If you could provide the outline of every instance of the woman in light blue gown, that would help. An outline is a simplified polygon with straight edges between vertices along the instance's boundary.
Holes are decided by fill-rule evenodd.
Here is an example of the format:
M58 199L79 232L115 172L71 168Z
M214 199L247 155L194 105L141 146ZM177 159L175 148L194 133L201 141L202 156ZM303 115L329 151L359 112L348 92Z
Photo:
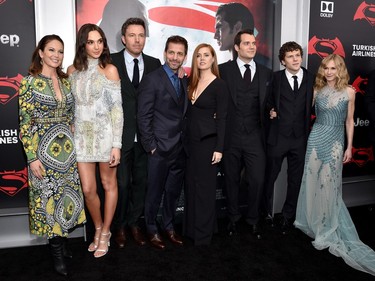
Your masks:
M352 157L352 146L354 130L354 122L353 118L355 99L355 89L348 85L349 77L344 61L340 56L333 54L323 59L317 73L314 89L314 97L316 112L316 119L308 140L304 171L297 207L295 226L314 239L312 243L317 250L328 248L331 253L344 259L347 264L356 269L375 275L375 252L360 240L352 220L342 198L342 172L343 164L350 162ZM346 134L346 148L344 148Z

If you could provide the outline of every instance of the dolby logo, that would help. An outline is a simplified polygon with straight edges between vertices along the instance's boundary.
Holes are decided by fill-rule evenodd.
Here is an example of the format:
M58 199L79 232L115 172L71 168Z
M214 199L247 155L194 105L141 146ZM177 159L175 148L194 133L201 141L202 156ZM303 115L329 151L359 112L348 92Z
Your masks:
M321 1L320 10L320 17L327 18L331 18L333 17L334 9L334 2L328 1Z

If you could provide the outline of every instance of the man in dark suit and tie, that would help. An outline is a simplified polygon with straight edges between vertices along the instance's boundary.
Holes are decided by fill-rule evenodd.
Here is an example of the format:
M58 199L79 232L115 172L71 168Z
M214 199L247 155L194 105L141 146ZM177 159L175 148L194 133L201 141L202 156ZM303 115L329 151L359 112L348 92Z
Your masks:
M121 248L125 247L126 239L126 233L125 228L128 226L135 240L138 245L144 245L146 242L141 230L139 221L144 209L144 203L147 184L147 155L142 146L139 140L136 118L137 104L137 89L140 82L145 75L161 66L160 60L147 55L142 52L145 45L146 35L146 29L145 22L140 18L128 18L122 26L122 41L126 48L121 51L111 55L113 63L117 68L121 79L121 89L123 101L124 121L125 119L122 141L123 145L122 150L121 162L117 170L118 188L118 203L114 221L116 230L114 238L117 245Z
M262 208L265 216L272 220L272 208L274 184L279 174L284 158L287 157L288 167L287 175L288 181L286 198L282 210L281 228L284 235L294 222L297 202L303 173L305 156L307 141L310 129L311 113L313 94L313 88L315 77L300 65L302 64L303 51L301 46L295 42L287 42L279 49L279 60L286 69L274 72L270 94L268 95L266 111L269 115L267 119L268 134L267 141L267 163L264 193L264 199Z
M224 150L223 157L228 213L230 221L228 227L228 231L229 235L236 233L237 229L236 225L241 216L239 205L239 193L241 177L241 171L244 164L245 170L245 180L248 186L248 193L246 202L247 206L247 210L245 214L245 220L250 226L251 233L258 239L262 239L258 223L259 216L258 212L262 191L266 161L264 127L263 128L265 101L268 84L271 81L272 71L264 66L257 63L253 60L256 54L256 40L252 30L242 30L236 34L234 41L234 48L238 55L237 59L219 65L220 74L222 79L226 81L230 95L228 109Z
M184 122L188 99L187 92L187 78L178 78L178 70L186 60L188 45L187 40L180 36L172 36L167 39L164 52L165 64L146 76L140 85L138 93L138 125L142 144L148 155L148 185L145 203L145 216L146 226L151 244L155 247L161 249L165 249L165 244L159 233L157 225L157 216L162 198L163 198L162 219L161 227L170 241L175 244L182 245L183 241L175 232L173 223L177 202L181 192L185 166L185 151L183 147L183 141L185 129Z

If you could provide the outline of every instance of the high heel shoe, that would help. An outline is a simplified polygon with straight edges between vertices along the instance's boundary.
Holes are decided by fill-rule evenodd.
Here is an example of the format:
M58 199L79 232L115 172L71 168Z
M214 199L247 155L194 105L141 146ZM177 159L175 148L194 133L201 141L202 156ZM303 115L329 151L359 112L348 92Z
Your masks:
M111 232L105 233L102 232L100 236L100 238L99 245L95 252L94 255L95 258L99 258L102 257L107 254L110 244ZM104 249L99 248L100 246L100 245L104 245Z
M102 227L97 227L99 228L94 228L96 229L94 239L94 241L89 245L88 250L89 252L93 252L96 251L99 245L99 240L101 233L101 231Z

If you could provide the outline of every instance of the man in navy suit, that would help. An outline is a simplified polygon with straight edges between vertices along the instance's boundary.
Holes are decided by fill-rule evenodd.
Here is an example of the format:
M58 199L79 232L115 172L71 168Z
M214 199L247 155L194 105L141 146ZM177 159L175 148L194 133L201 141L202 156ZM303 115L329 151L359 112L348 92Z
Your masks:
M121 30L122 35L121 39L126 48L121 51L111 55L113 64L117 67L121 80L121 89L123 101L124 123L124 127L122 141L122 160L117 170L118 188L118 202L114 222L115 234L114 239L117 245L121 248L125 247L126 239L126 233L125 228L129 227L134 239L138 245L144 245L146 242L141 230L140 219L144 210L144 205L147 183L147 155L138 139L138 131L136 119L137 101L137 90L139 82L148 73L153 71L161 66L160 60L142 53L146 39L146 25L142 18L129 18L123 24Z
M235 35L234 44L235 51L238 53L237 59L219 65L220 74L222 79L226 81L230 95L228 106L228 110L223 158L229 220L228 229L228 234L232 235L237 232L237 223L241 216L239 205L239 193L242 167L245 166L245 181L247 185L248 194L246 198L247 210L245 214L245 220L250 226L250 231L257 239L261 239L261 235L258 223L259 217L258 211L262 193L266 161L265 146L264 115L265 102L268 84L271 80L272 75L272 71L266 67L255 62L254 58L256 54L256 40L252 30L242 30Z
M183 141L185 129L184 122L188 99L187 92L187 78L178 79L178 70L186 60L188 45L187 40L180 36L172 36L167 39L164 52L165 64L149 74L143 79L138 90L138 125L142 144L148 155L148 185L145 202L145 216L146 226L151 244L155 247L161 249L165 249L165 244L159 233L157 225L157 216L162 198L163 198L162 219L161 227L170 241L175 244L182 245L183 241L175 232L173 223L177 202L181 192L185 166L185 151L183 147Z

